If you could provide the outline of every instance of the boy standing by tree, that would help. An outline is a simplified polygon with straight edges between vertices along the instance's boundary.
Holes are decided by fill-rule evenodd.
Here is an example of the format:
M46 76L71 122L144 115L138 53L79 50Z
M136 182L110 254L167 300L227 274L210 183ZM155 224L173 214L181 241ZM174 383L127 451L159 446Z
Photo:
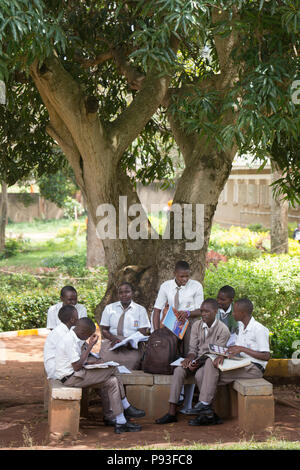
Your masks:
M184 261L178 261L175 266L174 275L174 279L166 281L161 285L154 307L153 314L153 325L154 331L160 327L160 315L166 304L173 307L178 310L177 319L183 323L188 318L189 324L182 341L181 347L183 358L189 353L189 346L192 324L200 318L200 308L203 301L203 288L200 282L190 279L190 267L188 263ZM185 393L185 399L182 413L187 409L191 408L194 389L194 385L187 385L184 387Z

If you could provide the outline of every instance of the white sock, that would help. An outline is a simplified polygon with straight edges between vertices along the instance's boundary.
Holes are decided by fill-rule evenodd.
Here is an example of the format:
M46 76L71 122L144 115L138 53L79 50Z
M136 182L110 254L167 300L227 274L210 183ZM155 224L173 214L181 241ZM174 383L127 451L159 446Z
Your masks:
M123 399L122 398L122 403L124 410L125 410L130 407L130 403L128 401L126 397Z
M123 413L122 413L118 415L117 415L115 419L116 419L116 423L119 424L126 424L127 421Z
M207 406L208 405L210 404L207 402L201 401L202 404Z
M192 402L194 393L195 385L196 384L189 384L184 386L184 393L185 397L183 407L184 409L188 409L192 408Z

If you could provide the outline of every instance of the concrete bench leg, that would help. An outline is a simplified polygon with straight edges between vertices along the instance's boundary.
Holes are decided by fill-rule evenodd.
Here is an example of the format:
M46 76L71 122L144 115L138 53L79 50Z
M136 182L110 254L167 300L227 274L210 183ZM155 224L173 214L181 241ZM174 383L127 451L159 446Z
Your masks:
M49 396L50 393L48 380L46 374L44 374L44 411L46 411L48 410Z
M82 391L82 396L80 404L80 416L87 418L88 416L89 395L89 389L87 388L83 388Z
M169 403L170 387L169 385L126 385L126 393L128 401L133 404L136 408L142 409L146 412L146 416L151 419L155 419L160 417L165 414L168 410Z
M67 400L55 399L51 398L49 404L48 417L49 433L58 433L63 435L67 435L76 436L79 430L80 410L80 400Z
M247 432L257 432L258 430L262 430L266 428L274 425L274 399L273 395L263 396L256 395L249 396L245 396L238 393L238 420L240 428Z
M221 418L226 418L231 417L231 406L229 386L227 385L222 385L217 387L217 390L216 395L213 402L213 408L216 414Z

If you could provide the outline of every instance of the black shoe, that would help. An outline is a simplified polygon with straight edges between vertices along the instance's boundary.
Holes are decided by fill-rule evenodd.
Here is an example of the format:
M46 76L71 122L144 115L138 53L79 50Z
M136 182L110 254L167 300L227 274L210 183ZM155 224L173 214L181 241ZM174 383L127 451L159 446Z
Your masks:
M111 419L113 420L109 419L103 418L104 425L107 426L115 426L116 424L116 423L115 419Z
M125 411L124 409L124 414L126 418L129 417L135 418L139 418L144 417L146 413L145 412L144 410L140 410L131 405Z
M115 424L115 433L120 434L126 432L137 432L142 430L141 426L134 423L128 422L124 423L126 424Z
M188 424L192 426L214 425L218 424L222 424L224 422L213 412L211 413L202 413L192 420L190 420Z
M213 412L213 411L210 405L205 405L200 402L198 402L194 407L187 410L186 410L185 414L190 415L197 415L204 412Z
M158 424L165 424L175 422L177 422L177 417L174 415L172 415L168 413L167 414L160 418L155 420L155 423Z

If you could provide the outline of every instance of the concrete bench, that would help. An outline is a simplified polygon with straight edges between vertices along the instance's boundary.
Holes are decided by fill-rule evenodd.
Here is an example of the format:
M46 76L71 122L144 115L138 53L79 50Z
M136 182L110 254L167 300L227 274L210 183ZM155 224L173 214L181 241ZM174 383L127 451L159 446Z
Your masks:
M239 427L248 432L252 432L274 425L274 408L273 385L264 379L260 379L240 379L233 382L232 384L218 387L215 399L213 405L215 412L222 418L233 418L237 416ZM145 373L142 371L133 371L133 374L126 374L122 375L122 380L125 386L128 400L137 407L146 410L146 416L154 419L162 416L167 412L170 387L172 379L172 375L154 375ZM191 384L195 383L194 377L189 377L184 384Z
M216 413L222 418L238 418L238 426L246 432L254 432L274 425L274 401L272 384L263 379L239 379L228 385L218 387L213 406ZM147 416L151 421L165 414L167 410L172 375L155 375L133 370L131 374L119 374L125 387L128 400L136 407L145 410ZM76 435L79 429L80 409L86 414L88 402L81 403L83 391L86 395L87 389L67 387L56 380L49 380L49 398L48 415L49 433L55 433ZM191 384L195 383L193 376L186 380L184 384Z

